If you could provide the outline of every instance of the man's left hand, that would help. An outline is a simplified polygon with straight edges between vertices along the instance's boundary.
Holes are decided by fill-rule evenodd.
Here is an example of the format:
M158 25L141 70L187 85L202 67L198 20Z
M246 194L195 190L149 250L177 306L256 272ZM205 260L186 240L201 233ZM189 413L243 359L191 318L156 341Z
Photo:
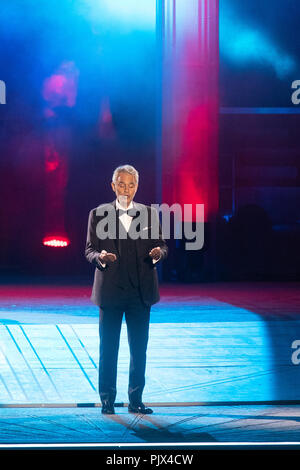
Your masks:
M153 259L155 260L159 260L161 256L161 249L159 246L154 248L149 252L149 256Z

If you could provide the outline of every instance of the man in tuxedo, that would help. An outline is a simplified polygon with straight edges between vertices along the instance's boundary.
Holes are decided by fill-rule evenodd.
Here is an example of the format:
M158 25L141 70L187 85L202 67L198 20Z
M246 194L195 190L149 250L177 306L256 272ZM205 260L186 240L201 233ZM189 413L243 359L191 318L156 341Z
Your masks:
M157 212L154 208L132 201L138 188L139 175L136 169L129 165L122 165L114 171L111 186L117 197L113 202L101 205L90 211L85 254L87 260L96 266L91 300L100 307L99 331L100 337L99 382L99 393L102 404L102 414L115 414L114 405L116 394L117 364L122 319L124 312L127 326L127 333L130 352L130 363L128 393L129 401L128 412L148 414L154 412L142 403L142 395L145 384L146 355L151 305L159 301L158 281L156 263L167 256L167 246L162 234Z

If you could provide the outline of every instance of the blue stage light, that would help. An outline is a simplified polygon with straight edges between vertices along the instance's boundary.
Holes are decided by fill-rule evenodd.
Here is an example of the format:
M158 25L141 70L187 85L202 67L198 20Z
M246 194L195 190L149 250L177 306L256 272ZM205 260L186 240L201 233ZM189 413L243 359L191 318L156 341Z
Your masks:
M254 27L253 25L249 26L243 21L239 19L237 14L233 10L228 2L221 4L220 13L220 53L228 60L238 65L246 65L253 63L256 65L268 65L272 67L279 78L282 79L295 70L296 66L295 60L280 47L273 38L269 37L266 31L262 31L261 26Z
M127 28L142 29L155 29L156 19L156 0L80 0L80 7L83 13L89 16L91 20L95 23L109 20L113 23L119 23Z

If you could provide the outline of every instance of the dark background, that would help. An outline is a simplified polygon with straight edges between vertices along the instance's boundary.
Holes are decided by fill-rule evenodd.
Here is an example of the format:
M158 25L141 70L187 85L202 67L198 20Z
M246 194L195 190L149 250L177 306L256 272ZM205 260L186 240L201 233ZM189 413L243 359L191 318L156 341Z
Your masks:
M83 257L88 214L91 208L114 198L110 185L113 169L120 164L130 163L140 171L141 178L137 199L147 205L156 202L157 189L161 183L156 171L157 115L160 104L158 98L158 60L154 18L146 12L144 22L139 18L123 21L101 8L96 12L88 7L93 2L71 2L67 0L39 3L29 0L24 1L1 1L0 32L0 79L5 81L7 89L7 104L0 106L0 193L1 200L0 273L4 280L11 276L70 275L85 278L91 277L91 268ZM202 252L171 257L161 274L164 280L185 282L219 280L299 280L300 217L299 212L299 110L291 101L291 83L300 77L300 48L298 30L300 4L295 0L252 0L241 2L237 0L221 0L220 5L220 155L219 160L220 206L217 225L217 240L213 243L208 226L205 246ZM64 229L71 242L66 249L45 248L41 242L54 220L48 217L45 207L47 199L47 183L45 173L45 145L52 136L62 136L56 148L68 164L68 175L64 195ZM68 106L63 102L56 105L46 100L43 94L45 80L55 74L66 61L71 62L78 73L75 104ZM215 254L216 269L212 275L210 270L212 243ZM105 122L102 104L109 103L110 119ZM50 119L45 112L50 107L56 114ZM241 108L252 108L252 113L245 114ZM178 254L182 248L177 244Z
M220 4L220 162L220 216L226 216L226 225L220 218L219 243L219 275L226 279L245 279L292 280L299 279L300 199L299 110L292 102L292 82L300 77L300 45L297 25L300 9L300 3L294 0L254 1L223 0ZM246 113L244 108L251 108Z

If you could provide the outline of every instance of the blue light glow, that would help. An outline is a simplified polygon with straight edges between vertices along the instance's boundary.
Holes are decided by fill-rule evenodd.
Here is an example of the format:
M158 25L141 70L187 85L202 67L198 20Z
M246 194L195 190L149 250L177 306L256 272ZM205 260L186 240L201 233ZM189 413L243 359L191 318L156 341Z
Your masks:
M105 0L80 0L79 7L82 13L89 17L91 21L96 23L101 22L106 22L106 28L108 24L117 24L123 28L128 29L136 29L140 30L151 29L155 29L156 7L156 0Z
M227 59L236 64L244 65L249 63L269 65L273 68L277 76L281 79L286 77L289 73L293 72L296 66L295 60L281 49L272 38L268 37L267 33L248 25L239 19L232 9L227 3L223 3L220 12L220 51Z

